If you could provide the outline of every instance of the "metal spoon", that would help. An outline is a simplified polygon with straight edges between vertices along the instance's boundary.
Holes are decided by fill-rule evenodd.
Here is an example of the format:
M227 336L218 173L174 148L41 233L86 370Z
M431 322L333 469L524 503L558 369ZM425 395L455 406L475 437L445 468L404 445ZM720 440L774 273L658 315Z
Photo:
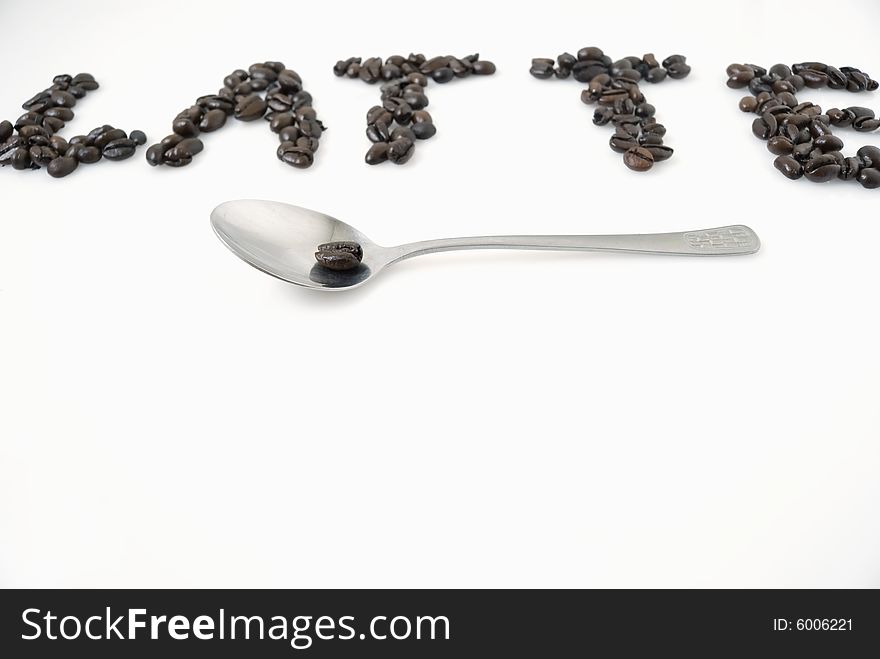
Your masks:
M748 226L738 225L676 233L584 236L573 235L543 236L491 236L430 240L393 247L385 247L375 244L353 227L325 214L284 203L258 200L238 200L223 203L212 211L211 223L218 237L233 253L257 269L288 282L309 288L329 291L355 288L365 283L386 267L404 259L434 252L469 249L512 249L563 250L709 256L753 254L761 247L758 237ZM363 247L362 265L352 270L332 271L317 264L314 255L317 245L336 241L355 241Z

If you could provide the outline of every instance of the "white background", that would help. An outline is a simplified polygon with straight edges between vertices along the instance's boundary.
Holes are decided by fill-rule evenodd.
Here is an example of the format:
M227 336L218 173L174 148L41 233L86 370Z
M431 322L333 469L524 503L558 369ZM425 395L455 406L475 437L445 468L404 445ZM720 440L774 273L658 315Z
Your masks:
M145 130L153 143L168 133L173 116L203 93L213 93L230 70L277 58L301 74L328 129L313 169L296 171L275 160L276 138L264 124L232 124L205 139L206 150L186 169L149 168L142 157L82 167L66 179L0 170L0 580L3 586L403 587L880 586L880 323L877 312L880 193L852 184L785 181L724 82L727 63L823 60L880 74L876 35L879 7L871 2L801 3L784 20L775 2L704 3L589 3L427 5L410 11L368 2L300 3L63 2L43 0L35 33L32 2L2 2L0 115L15 119L20 104L59 73L92 72L102 87L79 104L66 137L104 123ZM271 198L314 208L349 221L381 244L467 234L649 232L748 223L763 237L764 249L754 258L702 259L511 252L443 254L405 262L358 291L333 295L305 291L272 279L238 261L212 234L207 217L216 204L231 198ZM677 154L647 175L631 174L607 145L611 129L594 127L574 81L538 81L527 75L530 59L599 44L612 56L685 53L694 71L688 79L644 87ZM379 89L331 75L337 58L411 52L431 55L481 53L498 64L498 74L428 89L438 132L405 167L364 165L364 117ZM799 97L825 106L877 105L877 95L805 90ZM879 138L843 130L847 153ZM814 39L809 30L818 14L833 22ZM800 15L806 32L779 29Z

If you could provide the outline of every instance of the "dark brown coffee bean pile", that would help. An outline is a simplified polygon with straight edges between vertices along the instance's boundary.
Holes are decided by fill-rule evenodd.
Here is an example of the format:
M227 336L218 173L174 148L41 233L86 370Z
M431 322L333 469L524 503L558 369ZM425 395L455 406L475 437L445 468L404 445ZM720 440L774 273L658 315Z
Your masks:
M792 181L803 177L814 182L826 182L834 179L858 181L864 188L874 189L880 187L880 148L873 146L862 146L853 157L842 155L843 141L832 133L832 127L850 127L859 132L871 132L880 128L880 121L871 109L859 106L830 109L824 112L821 107L809 101L800 102L794 94L808 87L814 89L824 87L852 92L875 91L880 84L865 73L853 67L834 67L820 62L803 62L791 66L776 64L769 69L753 64L732 64L727 67L728 86L734 89L748 88L752 95L743 97L738 104L742 111L759 115L752 123L752 132L758 137L767 141L768 150L776 156L774 167Z
M450 56L439 56L428 59L423 54L411 54L407 57L395 55L385 59L374 57L366 59L354 58L338 61L332 70L339 77L357 78L369 84L381 83L381 104L373 107L367 112L367 137L373 143L365 157L366 164L375 165L388 161L401 165L412 159L417 140L428 139L435 135L436 130L432 117L425 109L430 104L424 91L430 79L440 84L472 75L490 75L495 73L496 67L492 62L480 59L477 54L461 58Z
M74 116L73 108L77 102L99 86L91 74L81 73L74 76L63 74L55 77L51 86L33 96L21 106L26 111L14 122L0 121L0 166L10 165L17 170L46 168L51 177L60 178L72 173L81 164L95 163L103 158L110 160L123 160L133 155L136 148L146 142L146 136L140 131L133 131L129 136L125 131L106 125L96 128L87 135L79 135L67 140L58 134Z
M177 115L172 124L172 133L146 151L146 159L150 165L187 166L204 147L199 135L222 129L230 115L241 121L266 120L281 142L276 152L278 159L293 167L303 169L313 165L320 138L325 128L312 106L312 96L304 90L300 76L280 62L268 61L251 65L247 71L239 69L226 76L218 93L199 97L194 104Z
M322 266L329 269L337 271L341 271L353 269L360 265L363 257L363 250L359 243L351 241L341 241L318 245L315 255L316 261Z
M637 83L642 80L656 84L667 78L680 79L688 75L691 69L683 55L672 55L660 62L650 53L640 57L629 56L615 62L598 47L584 47L575 55L564 53L555 58L533 58L530 73L538 79L563 79L570 78L589 85L581 93L581 100L587 104L598 104L592 119L595 125L613 124L615 132L610 141L610 148L623 154L624 164L633 171L647 171L656 163L672 157L673 150L662 142L667 129L656 121L654 106L647 102Z

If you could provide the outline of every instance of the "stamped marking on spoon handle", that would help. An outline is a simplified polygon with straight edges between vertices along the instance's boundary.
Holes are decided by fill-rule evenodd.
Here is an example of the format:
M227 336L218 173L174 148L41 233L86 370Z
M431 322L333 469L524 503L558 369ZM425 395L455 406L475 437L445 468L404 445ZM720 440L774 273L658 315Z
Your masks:
M580 236L576 235L520 236L486 236L432 240L403 245L392 249L397 252L392 262L420 255L444 251L475 249L505 249L619 252L654 254L710 256L752 254L760 249L760 240L753 230L743 224L723 227L672 233Z

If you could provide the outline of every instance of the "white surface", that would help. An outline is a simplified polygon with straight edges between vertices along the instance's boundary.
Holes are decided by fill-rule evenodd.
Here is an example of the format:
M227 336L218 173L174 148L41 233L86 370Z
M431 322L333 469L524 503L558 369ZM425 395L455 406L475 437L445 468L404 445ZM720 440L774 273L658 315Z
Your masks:
M142 158L83 167L67 179L0 170L0 584L8 586L401 586L880 586L880 408L877 296L880 194L853 184L814 185L781 178L723 80L727 63L823 59L880 74L874 31L880 11L874 2L803 3L803 16L828 14L838 22L820 38L779 37L778 4L742 1L717 12L710 4L630 2L623 31L619 7L562 1L541 8L499 3L413 12L414 27L369 3L247 5L239 3L61 3L41 3L39 43L29 29L4 30L0 115L15 118L21 102L62 72L91 71L102 86L78 106L67 137L107 122L161 139L177 111L219 87L224 74L255 61L278 58L301 73L328 130L313 170L294 171L275 160L276 137L263 125L233 124L205 138L206 151L186 170L150 169ZM342 295L312 294L267 277L232 256L209 231L208 214L222 200L244 197L288 201L339 216L382 244L466 234L648 232L747 223L760 233L765 247L757 257L712 260L535 253L440 254L400 264L363 289ZM685 53L694 70L689 79L645 87L677 155L648 175L629 173L607 145L611 129L594 127L575 82L534 81L527 73L530 59L596 44L613 56ZM365 166L364 116L379 89L331 75L336 58L410 52L466 54L476 50L499 65L498 75L430 87L429 94L438 132L405 168ZM826 106L877 105L877 96L825 91L800 93ZM3 2L0 24L23 26L34 16L31 2ZM879 138L841 130L848 152Z

